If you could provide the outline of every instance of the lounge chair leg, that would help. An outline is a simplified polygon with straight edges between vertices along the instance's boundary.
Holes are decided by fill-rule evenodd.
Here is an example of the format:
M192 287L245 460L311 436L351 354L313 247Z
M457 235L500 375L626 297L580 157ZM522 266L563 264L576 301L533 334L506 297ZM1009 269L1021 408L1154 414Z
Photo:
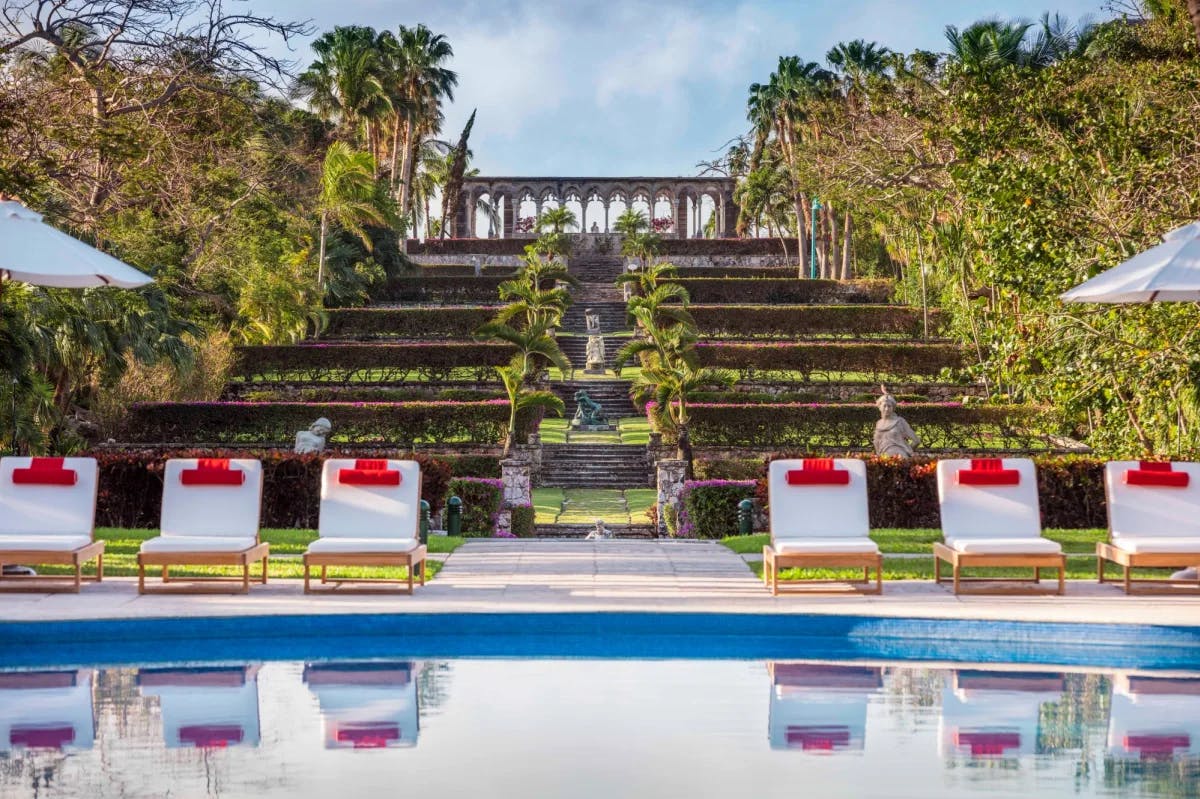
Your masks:
M139 595L145 594L145 566L139 560L138 567L138 591Z
M960 578L961 566L957 560L953 564L953 590L956 596L958 595L960 590Z
M322 584L325 584L327 581L327 567L324 565L321 566L320 579Z
M250 578L250 568L248 560L244 560L242 565L243 567L243 584L242 593L249 594Z
M1060 566L1058 573L1058 589L1057 594L1061 596L1065 594L1065 563Z
M97 555L96 580L97 582L101 582L103 579L104 569L103 562L103 554Z
M75 593L79 593L81 591L82 581L82 572L81 565L77 557L74 564L74 589Z
M942 582L941 569L941 560L935 553L935 584L939 584Z
M311 568L306 558L303 563L304 589L304 593L307 594L311 593L310 578L310 572Z
M1041 579L1041 567L1035 567L1035 575L1034 579L1035 583L1040 583Z
M411 595L414 593L414 567L410 558L409 566L407 570L407 584L408 594Z
M1123 580L1124 590L1127 595L1131 593L1131 566L1126 563L1123 567Z
M876 572L876 594L882 594L882 558L875 566Z
M161 572L161 579L164 584L169 581L169 566L163 564Z
M426 579L427 559L423 558L420 563L420 585L423 586L426 584Z
M262 557L262 571L261 584L266 585L268 581L268 557Z
M1097 554L1097 570L1098 582L1102 584L1105 582L1105 558L1101 555Z

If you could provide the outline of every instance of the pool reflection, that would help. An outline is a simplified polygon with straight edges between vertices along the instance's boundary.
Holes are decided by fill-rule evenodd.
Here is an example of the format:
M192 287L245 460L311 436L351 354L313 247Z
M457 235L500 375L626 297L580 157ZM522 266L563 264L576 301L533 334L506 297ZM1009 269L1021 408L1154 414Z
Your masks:
M943 757L975 760L1016 759L1038 753L1038 739L1042 705L1061 701L1065 688L1065 676L1060 673L1040 673L1013 671L954 670L946 676L942 699L939 740Z
M79 669L67 671L0 672L0 753L19 755L23 750L48 750L60 752L70 752L90 749L93 745L95 730L93 702L93 669Z
M367 749L416 746L419 724L417 686L413 662L381 663L350 663L305 664L303 680L318 700L324 731L325 748Z
M768 663L772 684L769 724L771 748L776 749L795 749L810 753L827 754L862 751L865 743L868 700L882 688L882 670L878 668L831 664L791 663Z
M169 669L141 669L135 678L142 696L157 698L162 718L164 744L168 748L186 748L211 749L238 746L257 747L260 741L260 726L257 676L259 667L247 665L236 667Z

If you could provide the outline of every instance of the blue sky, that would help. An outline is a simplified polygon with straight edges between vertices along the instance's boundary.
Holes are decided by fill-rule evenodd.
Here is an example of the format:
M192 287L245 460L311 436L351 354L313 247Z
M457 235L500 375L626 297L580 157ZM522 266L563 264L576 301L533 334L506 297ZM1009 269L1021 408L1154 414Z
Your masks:
M944 25L964 25L983 17L1035 19L1048 10L1072 19L1103 19L1101 0L978 0L906 2L899 0L844 0L840 2L704 2L617 0L594 2L531 0L423 0L249 0L251 9L290 19L310 18L320 31L337 25L362 24L380 29L422 23L447 35L455 49L454 67L461 75L455 104L448 110L445 138L456 138L472 107L479 110L471 141L476 166L485 174L564 175L691 175L699 160L712 158L725 142L745 130L745 100L748 84L766 79L780 55L797 54L819 62L836 42L857 38L876 41L895 50L945 50ZM312 58L306 43L291 56L304 67Z

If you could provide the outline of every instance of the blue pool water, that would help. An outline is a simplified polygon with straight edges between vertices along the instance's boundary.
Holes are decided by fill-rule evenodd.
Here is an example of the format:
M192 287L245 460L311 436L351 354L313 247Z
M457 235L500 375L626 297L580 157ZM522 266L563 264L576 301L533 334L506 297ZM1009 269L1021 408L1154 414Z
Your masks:
M0 797L338 797L419 795L509 797L1193 797L1200 796L1200 631L1191 628L997 624L837 617L666 616L647 614L587 614L570 616L403 616L146 621L113 623L0 624Z

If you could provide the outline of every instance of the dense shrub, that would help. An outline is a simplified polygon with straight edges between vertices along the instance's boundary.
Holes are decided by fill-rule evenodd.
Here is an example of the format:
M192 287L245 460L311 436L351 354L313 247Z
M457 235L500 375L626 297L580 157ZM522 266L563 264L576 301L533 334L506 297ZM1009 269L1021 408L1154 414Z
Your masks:
M692 443L700 446L770 448L785 447L802 449L843 448L851 441L869 448L879 414L874 404L713 404L697 403L689 406L691 414L689 430ZM1051 442L1034 428L1039 420L1039 410L1023 406L995 405L966 406L955 403L922 403L901 405L900 411L922 439L922 447L931 450L960 451L1051 449Z
M782 403L821 404L842 401L861 404L874 402L879 397L878 390L874 393L865 392L842 398L831 398L829 394L816 391L783 391L775 393L741 390L736 388L731 390L711 391L699 391L689 396L691 401L696 403L717 404L731 403L738 404L778 404ZM892 393L899 402L914 403L930 402L926 395L909 393Z
M416 340L427 339L470 339L476 330L495 316L497 306L464 306L439 308L419 307L387 308L379 307L332 310L328 312L328 324L322 336L326 339L356 339L392 338Z
M492 455L469 454L451 455L447 454L436 456L450 464L454 476L465 476L498 479L501 475L500 457Z
M774 266L744 266L736 263L707 266L677 266L676 273L679 277L688 278L762 278L795 279L797 275L796 267Z
M449 380L458 372L478 373L477 379L496 379L491 367L505 365L513 355L513 348L507 344L480 342L409 342L405 343L343 343L264 346L238 348L234 374L245 380L279 380L345 382L368 380L384 382L400 382L406 380Z
M756 484L754 480L703 480L686 482L682 490L677 535L683 538L720 538L737 533L737 505L741 500L754 497Z
M497 387L492 389L451 387L416 383L398 386L353 384L321 386L317 387L279 383L234 383L226 391L228 398L254 402L438 402L476 402L506 398L505 394Z
M847 281L800 279L740 278L679 278L672 280L687 288L692 303L703 304L767 304L854 303L879 304L888 302L892 289L892 282L884 280L861 280Z
M921 456L910 460L887 457L866 456L862 458L867 466L870 521L873 528L939 528L940 522L936 486L936 459ZM1042 523L1044 528L1102 528L1106 526L1106 507L1103 481L1104 461L1078 456L1042 456L1033 458L1037 466ZM773 459L806 457L802 454L774 454L759 463L759 479L756 493L762 504L767 505L766 464Z
M782 241L778 238L762 238L688 239L664 238L662 242L662 255L667 256L675 255L684 256L782 256L786 253L793 257L798 252L796 238L786 238ZM795 274L794 267L791 272Z
M532 239L509 238L501 239L487 239L461 238L459 239L431 239L424 242L410 239L407 243L407 251L410 256L431 255L511 255L518 256L524 254L524 247L533 243Z
M944 370L963 366L963 350L958 344L936 344L909 342L742 342L708 341L697 344L696 350L700 363L704 366L737 371L742 378L751 379L758 372L790 371L800 373L805 378L814 373L864 373L880 377L935 376Z
M522 538L533 537L535 529L535 510L532 505L520 505L511 507L511 532L515 537Z
M737 338L824 336L844 336L865 337L882 335L916 337L924 335L924 318L920 308L880 305L693 305L689 309L701 334ZM931 310L929 316L930 334L936 334L941 331L944 318L938 310Z
M510 278L505 276L489 275L478 277L471 276L461 277L394 277L374 293L373 299L378 302L398 302L444 304L484 304L497 301L499 297L499 285Z
M491 537L495 531L499 513L502 507L503 497L502 483L499 479L468 477L456 477L449 482L449 493L460 498L463 502L462 525L462 532L465 537Z
M279 402L151 403L133 405L127 414L121 440L134 443L284 443L292 441L296 432L309 427L319 417L329 418L334 426L330 442L376 443L390 446L412 443L499 443L505 438L509 413L507 399L478 402L338 403ZM518 413L518 436L523 442L540 422L540 411Z
M330 451L322 455L301 455L279 450L240 450L234 451L148 448L135 450L103 449L87 453L98 460L99 484L96 524L104 527L153 528L159 526L165 461L169 458L210 457L258 458L263 464L264 482L261 526L265 528L316 528L318 524L321 468L326 457L385 457L415 460L422 466L422 496L436 513L444 503L451 477L451 465L443 458L392 450L378 450L368 454Z
M419 274L423 277L464 277L476 275L474 264L464 263L462 264L419 264ZM484 276L502 276L509 277L516 273L517 267L513 265L492 264L480 265L480 273Z

